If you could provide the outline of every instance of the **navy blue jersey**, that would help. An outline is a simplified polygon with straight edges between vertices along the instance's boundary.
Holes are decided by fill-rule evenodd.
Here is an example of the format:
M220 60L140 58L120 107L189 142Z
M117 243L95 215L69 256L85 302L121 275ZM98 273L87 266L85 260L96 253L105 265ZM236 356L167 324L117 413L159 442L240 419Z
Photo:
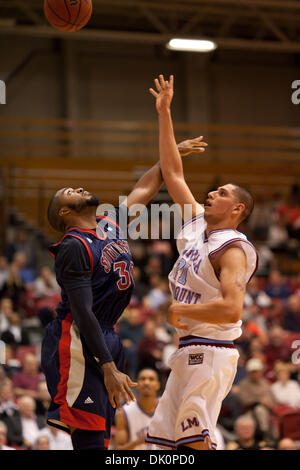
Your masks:
M80 277L79 282L84 285L86 275L90 274L92 278L93 312L102 327L112 327L117 321L129 303L134 285L132 270L133 270L133 263L128 244L123 235L119 227L114 220L109 217L96 218L101 224L100 228L96 231L72 227L67 231L60 242L50 247L49 250L55 257L55 267L56 277L61 289L62 300L58 305L56 309L59 318L63 320L70 311L70 305L64 287L62 280L62 268L65 270L69 268L63 264L63 254L65 245L70 244L70 238L73 238L72 248L74 249L74 257L83 256L82 264L86 266L86 270L79 273ZM76 244L74 239L78 240L77 245L82 244L82 251L80 254L80 249L75 250ZM110 237L113 232L113 238Z

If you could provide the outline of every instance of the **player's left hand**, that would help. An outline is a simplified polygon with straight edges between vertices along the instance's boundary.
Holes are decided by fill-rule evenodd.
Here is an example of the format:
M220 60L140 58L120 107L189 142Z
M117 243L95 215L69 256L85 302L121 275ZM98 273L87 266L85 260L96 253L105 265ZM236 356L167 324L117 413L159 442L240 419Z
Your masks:
M183 316L179 313L180 306L181 304L177 302L173 302L175 303L171 304L168 310L167 315L167 322L176 328L181 329L188 329L188 324L183 321L181 317Z
M201 136L193 139L188 139L181 142L177 146L181 156L186 156L192 153L202 153L205 151L205 147L209 144L203 141L203 136Z

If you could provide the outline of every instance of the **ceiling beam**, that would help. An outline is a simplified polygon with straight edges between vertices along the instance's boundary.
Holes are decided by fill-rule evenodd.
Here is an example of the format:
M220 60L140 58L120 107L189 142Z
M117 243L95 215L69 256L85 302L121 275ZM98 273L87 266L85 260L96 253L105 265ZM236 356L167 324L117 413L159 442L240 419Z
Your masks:
M151 33L119 31L87 29L71 33L62 32L46 26L22 26L10 27L2 26L0 30L0 35L13 35L39 37L46 37L50 38L59 37L64 39L84 41L88 40L93 41L105 41L129 43L138 43L159 44L164 45L172 36L169 34ZM254 50L278 52L293 53L300 53L300 42L286 41L287 42L273 41L268 41L248 40L236 38L222 37L215 38L213 37L206 38L218 43L219 48L223 49L248 50ZM195 39L195 36L190 37Z

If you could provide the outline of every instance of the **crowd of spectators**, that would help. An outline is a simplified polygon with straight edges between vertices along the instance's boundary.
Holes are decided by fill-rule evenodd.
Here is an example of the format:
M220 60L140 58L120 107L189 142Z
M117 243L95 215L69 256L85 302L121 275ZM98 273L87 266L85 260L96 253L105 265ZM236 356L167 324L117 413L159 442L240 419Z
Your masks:
M297 352L300 348L300 213L299 194L294 187L289 200L283 203L279 195L274 195L272 202L264 202L263 198L258 198L254 212L248 223L238 229L244 231L257 248L260 260L257 272L249 284L245 298L242 334L236 341L240 356L236 377L231 391L223 402L218 425L227 449L291 449L300 447L300 356ZM5 363L0 366L0 450L9 448L38 450L61 449L71 449L72 445L68 435L46 425L45 414L50 398L44 377L40 368L40 346L43 335L44 319L51 318L61 293L50 264L41 266L34 245L24 229L17 229L14 237L0 257L0 338L6 345ZM175 240L138 240L129 242L135 263L134 272L135 287L131 301L116 327L125 349L126 371L135 380L140 369L150 366L159 372L163 389L169 373L168 359L178 346L177 332L165 321L165 314L171 300L168 285L168 275L177 256Z

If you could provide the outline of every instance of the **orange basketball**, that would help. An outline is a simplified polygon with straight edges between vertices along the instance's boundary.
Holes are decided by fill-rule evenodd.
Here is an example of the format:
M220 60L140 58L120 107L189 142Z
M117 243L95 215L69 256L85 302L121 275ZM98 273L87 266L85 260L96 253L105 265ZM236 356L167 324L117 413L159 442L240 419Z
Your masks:
M47 19L52 26L58 30L71 32L79 30L85 26L90 19L92 12L92 0L44 0L44 12Z

